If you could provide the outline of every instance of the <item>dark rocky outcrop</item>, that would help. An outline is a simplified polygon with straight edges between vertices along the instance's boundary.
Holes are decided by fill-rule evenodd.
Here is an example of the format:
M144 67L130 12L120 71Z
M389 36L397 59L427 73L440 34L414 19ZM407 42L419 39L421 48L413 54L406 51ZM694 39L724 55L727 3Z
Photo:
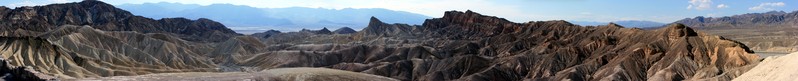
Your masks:
M268 38L274 35L282 33L282 32L275 30L266 30L268 31L257 33L255 33L249 36L251 36L261 38Z
M333 33L338 34L348 34L357 33L357 31L355 31L355 30L348 27L341 27L341 28L334 30Z
M357 33L354 37L358 39L372 37L377 37L381 36L386 37L400 37L415 36L414 32L421 32L418 30L421 30L420 26L416 25L410 25L397 23L393 24L388 24L381 21L375 17L371 17L371 19L368 26Z
M89 25L98 29L108 31L135 31L143 33L173 33L186 40L208 42L220 42L238 34L219 23L208 19L201 18L197 20L191 20L183 18L167 18L156 20L134 15L127 11L116 8L109 4L103 2L92 0L87 0L81 2L58 4L54 4L42 6L24 7L20 7L13 9L4 8L0 9L0 26L4 26L0 30L7 33L1 36L35 36L37 32L44 32L53 30L62 25ZM35 33L29 34L19 34L24 32L17 32L17 30L27 30Z
M326 28L327 27L323 28L319 30L315 30L303 29L298 32L307 32L315 34L333 34L333 32L328 29Z

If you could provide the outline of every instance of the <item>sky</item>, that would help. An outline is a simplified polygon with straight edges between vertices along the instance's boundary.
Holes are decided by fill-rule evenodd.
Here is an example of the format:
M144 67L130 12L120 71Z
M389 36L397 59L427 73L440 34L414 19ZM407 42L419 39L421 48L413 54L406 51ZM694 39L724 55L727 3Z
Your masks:
M714 17L718 17L749 13L760 13L770 11L781 11L790 12L798 10L798 0L100 0L113 5L166 2L207 5L221 3L240 5L244 5L261 8L307 7L314 8L342 9L345 8L383 8L392 10L412 12L433 17L441 17L445 11L457 10L460 11L471 10L486 15L501 17L516 22L540 21L549 20L587 21L600 22L606 22L626 20L643 20L667 23L686 18L692 18L697 16ZM0 0L1 5L11 7L26 6L81 1L79 0Z

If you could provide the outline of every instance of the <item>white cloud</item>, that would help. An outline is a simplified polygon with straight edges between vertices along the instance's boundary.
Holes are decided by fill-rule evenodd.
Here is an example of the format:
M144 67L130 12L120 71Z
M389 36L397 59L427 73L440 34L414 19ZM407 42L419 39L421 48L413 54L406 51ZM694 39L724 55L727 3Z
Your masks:
M774 7L782 7L786 5L785 3L781 2L770 2L772 3L765 2L767 3L762 3L756 6L749 8L749 10L766 10L764 11L774 10Z
M691 1L687 1L690 3L687 8L688 9L704 10L706 10L712 8L711 5L712 5L712 1L710 0L689 0Z
M716 8L720 9L723 8L728 8L729 6L725 4L719 4L719 6L718 4Z

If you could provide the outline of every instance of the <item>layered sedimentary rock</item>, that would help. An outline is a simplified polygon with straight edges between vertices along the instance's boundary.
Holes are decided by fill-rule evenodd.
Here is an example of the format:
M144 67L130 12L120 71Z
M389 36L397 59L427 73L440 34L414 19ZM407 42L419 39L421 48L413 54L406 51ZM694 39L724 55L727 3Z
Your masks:
M464 12L450 11L442 18L428 19L423 26L412 26L400 24L385 24L374 18L370 26L352 36L353 40L351 45L318 45L326 42L310 42L296 43L287 46L283 45L283 51L273 51L254 55L251 60L239 61L246 66L256 66L263 69L285 67L326 67L386 76L403 80L564 80L568 79L573 80L730 80L751 68L758 57L744 45L738 42L721 37L702 33L680 24L673 24L657 30L644 30L628 28L624 28L615 24L593 27L582 27L563 21L545 21L521 23L515 23L499 18L481 15L470 11ZM298 49L287 49L296 46L310 46L310 48ZM295 40L315 40L309 38ZM274 37L268 39L280 39Z
M15 37L7 38L11 40L2 41L3 53L3 58L10 62L10 66L32 67L36 71L62 78L79 78L109 76L136 75L155 73L182 72L212 72L217 71L217 66L208 60L209 58L198 55L203 53L199 53L201 45L192 45L187 43L181 39L157 34L153 34L147 35L134 32L120 32L102 31L86 26L76 26L66 25L56 29L35 37Z

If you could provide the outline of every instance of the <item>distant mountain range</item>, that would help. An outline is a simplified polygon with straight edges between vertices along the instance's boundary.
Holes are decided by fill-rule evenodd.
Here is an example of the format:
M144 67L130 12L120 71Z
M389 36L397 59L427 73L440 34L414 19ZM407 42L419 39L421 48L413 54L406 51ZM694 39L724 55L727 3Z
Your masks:
M655 27L660 27L666 25L666 23L655 22L651 21L635 20L625 20L623 21L615 21L611 23L613 23L626 27L646 28ZM602 25L606 25L611 22L601 22L585 21L568 21L574 24L585 26L593 26Z
M798 11L794 11L789 13L782 11L769 11L771 12L759 13L751 13L739 15L720 17L712 18L714 17L706 17L700 16L693 18L689 18L683 19L673 23L679 23L687 25L692 27L703 28L746 28L769 27L791 27L795 28L798 27Z
M248 34L256 32L262 32L271 29L285 31L297 31L304 28L311 29L320 29L324 27L335 29L342 27L349 27L358 30L366 26L372 16L383 19L385 22L392 23L422 24L425 19L432 18L427 16L419 14L401 11L397 11L379 8L368 8L356 9L352 8L336 9L313 8L299 7L277 8L258 8L249 6L226 4L215 4L207 5L187 4L162 2L158 3L124 4L115 6L129 11L135 14L147 17L156 18L185 17L191 19L206 18L218 21L240 33ZM253 30L261 30L259 31L251 31Z
M747 45L753 50L771 52L794 52L798 51L798 42L796 36L798 32L793 30L798 30L798 11L793 11L789 13L782 11L769 11L771 12L757 13L750 13L738 15L719 17L706 17L700 16L692 18L687 18L674 22L684 24L712 34L719 35L730 39L737 40Z

